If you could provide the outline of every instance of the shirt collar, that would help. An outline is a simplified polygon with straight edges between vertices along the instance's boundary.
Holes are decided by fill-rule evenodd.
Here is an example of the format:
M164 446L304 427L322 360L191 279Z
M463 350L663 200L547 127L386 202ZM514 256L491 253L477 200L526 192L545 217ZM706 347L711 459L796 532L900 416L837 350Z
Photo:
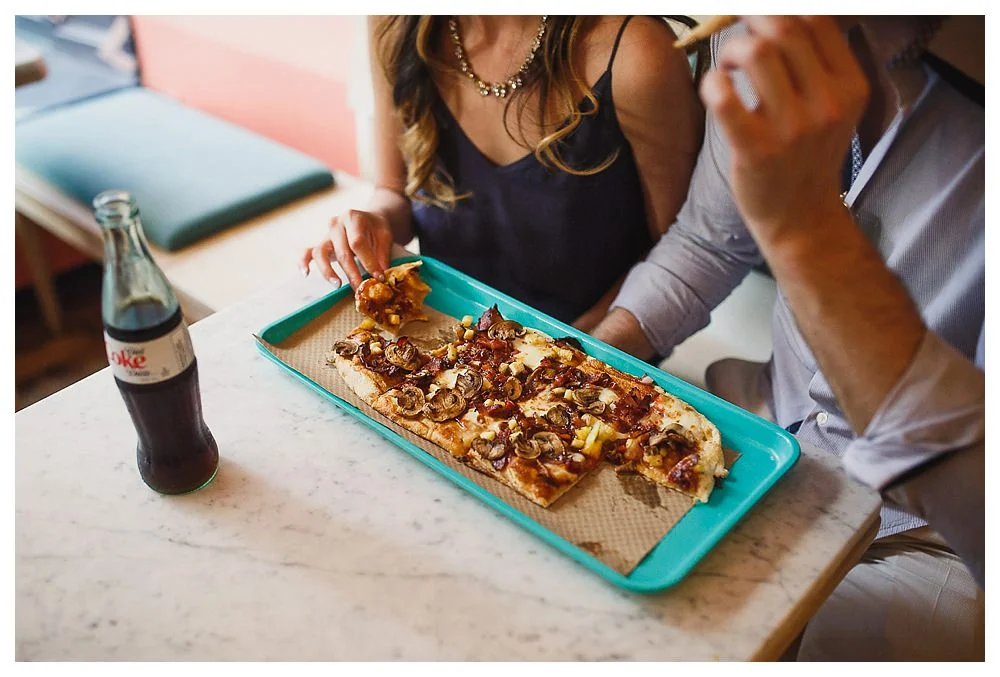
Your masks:
M856 200L889 152L899 133L904 123L925 100L937 82L940 76L930 67L923 65L926 76L925 85L915 102L907 108L898 110L892 122L866 158L856 179L844 199L845 204L851 209Z

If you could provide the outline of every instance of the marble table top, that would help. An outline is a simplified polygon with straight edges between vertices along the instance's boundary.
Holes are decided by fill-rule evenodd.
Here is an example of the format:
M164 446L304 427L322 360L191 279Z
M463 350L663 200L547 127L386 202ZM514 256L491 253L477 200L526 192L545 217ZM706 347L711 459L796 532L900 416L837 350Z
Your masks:
M845 477L835 457L806 446L798 463L727 537L677 586L656 595L622 592L552 549L415 460L259 355L250 334L330 289L314 276L294 279L193 325L191 332L198 360L206 421L216 437L223 460L216 482L202 491L179 497L158 496L140 481L134 459L135 434L110 372L104 370L16 414L15 653L17 660L638 660L771 658L780 653L820 602L850 553L858 551L878 514L879 496Z

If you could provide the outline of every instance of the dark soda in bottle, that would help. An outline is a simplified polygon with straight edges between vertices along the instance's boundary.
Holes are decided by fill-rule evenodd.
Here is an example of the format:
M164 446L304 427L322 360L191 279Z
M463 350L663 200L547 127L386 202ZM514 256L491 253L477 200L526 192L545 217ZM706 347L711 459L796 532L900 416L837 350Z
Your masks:
M105 191L94 199L95 216L101 227L104 244L104 267L102 297L102 316L109 364L138 435L137 458L140 475L148 486L162 494L178 494L196 490L210 483L217 471L219 460L217 445L203 418L197 365L190 337L177 300L163 273L152 259L146 243L135 200L125 191Z

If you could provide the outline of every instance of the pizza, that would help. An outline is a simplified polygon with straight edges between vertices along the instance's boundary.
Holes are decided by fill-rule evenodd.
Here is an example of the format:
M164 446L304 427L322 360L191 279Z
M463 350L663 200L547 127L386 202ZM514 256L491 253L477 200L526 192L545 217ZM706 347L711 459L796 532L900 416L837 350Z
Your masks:
M475 320L467 315L455 328L453 340L435 349L423 350L405 336L383 336L372 319L366 319L346 337L336 343L328 361L361 399L398 425L442 447L456 459L506 485L541 506L548 507L603 462L610 463L618 473L633 473L702 501L707 501L717 479L727 475L718 428L686 403L670 395L650 380L629 375L585 354L572 338L557 339L503 317L495 306Z
M424 299L430 290L429 286L420 279L417 268L422 265L421 260L389 268L385 272L384 279L380 281L372 277L366 278L359 286L355 293L356 308L359 313L371 319L379 326L395 334L409 321L427 319L422 310Z

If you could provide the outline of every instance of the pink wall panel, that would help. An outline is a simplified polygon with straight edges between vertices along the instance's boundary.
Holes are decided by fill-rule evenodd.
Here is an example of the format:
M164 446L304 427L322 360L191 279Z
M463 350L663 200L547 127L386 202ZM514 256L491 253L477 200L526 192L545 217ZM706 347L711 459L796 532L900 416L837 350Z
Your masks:
M355 118L348 104L348 85L356 19L347 17L136 17L133 23L143 82L147 87L168 94L186 104L245 127L316 157L332 168L354 174L358 172Z

